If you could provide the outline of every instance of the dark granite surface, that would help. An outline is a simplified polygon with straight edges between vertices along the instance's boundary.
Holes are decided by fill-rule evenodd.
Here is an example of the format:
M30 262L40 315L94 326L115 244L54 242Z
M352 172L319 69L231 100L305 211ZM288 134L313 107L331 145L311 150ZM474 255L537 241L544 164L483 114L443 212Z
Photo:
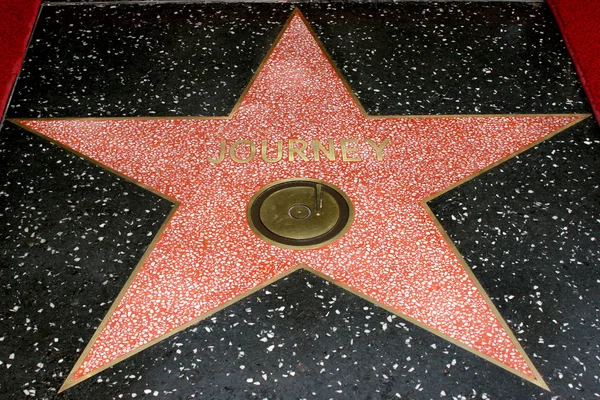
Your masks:
M287 19L292 6L256 5L252 6L212 5L208 6L164 4L160 5L73 6L43 8L33 41L11 105L7 113L8 117L138 116L185 115L225 115L229 113ZM70 49L68 53L56 49Z
M0 398L22 398L26 391L35 398L47 398L55 394L106 312L171 209L171 203L60 148L7 122L0 136L0 163L4 170L0 184L0 311Z
M408 2L400 5L365 4L359 7L341 5L301 7L319 34L335 61L349 81L367 111L373 114L473 114L579 112L588 109L587 102L549 9L520 3L507 5L499 3L475 4L425 4Z
M600 138L596 121L590 118L468 183L433 200L430 205L483 286L515 333L555 395L565 399L594 398L599 391L600 353L600 247L598 243L600 230L600 158Z
M141 397L168 399L404 398L409 399L594 399L600 396L599 250L600 228L599 127L592 118L437 199L430 204L552 390L551 394L302 270L65 392L59 398L115 399ZM2 129L0 155L5 171L0 188L0 284L3 292L0 318L0 398L54 398L60 385L171 207L169 203L7 122ZM166 115L227 115L290 13L292 5L137 5L44 7L8 116L23 117ZM546 7L523 4L402 4L304 5L300 7L369 112L386 114L525 113L590 112L556 27Z
M129 5L44 7L33 43L8 113L9 117L225 115L230 112L293 7L286 4L237 5L164 5ZM528 4L432 4L403 3L395 4L304 5L300 7L345 75L367 111L374 114L446 114L588 112L589 107L557 28L547 7ZM70 48L69 55L56 50Z
M159 398L247 399L348 399L439 398L443 392L449 398L462 395L481 399L484 393L491 398L505 399L546 398L544 391L468 352L375 306L304 270L301 270L221 312L195 327L145 351L143 355L133 357L95 379L84 382L65 393L65 398L78 399L93 393L101 392L113 399L122 393L151 394L156 391Z

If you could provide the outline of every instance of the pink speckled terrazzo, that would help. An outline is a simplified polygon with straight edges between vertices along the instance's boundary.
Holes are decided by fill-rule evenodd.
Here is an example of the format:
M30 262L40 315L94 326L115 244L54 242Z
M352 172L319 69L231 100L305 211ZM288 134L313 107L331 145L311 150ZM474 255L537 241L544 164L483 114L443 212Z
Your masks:
M573 115L422 118L401 117L373 118L364 115L299 15L295 15L234 114L229 119L197 119L26 120L22 124L110 168L177 201L179 205L159 239L95 339L68 379L75 383L185 325L198 320L216 308L299 265L305 265L434 332L457 343L534 382L539 376L443 235L421 202L583 117ZM255 236L246 220L246 208L253 195L265 185L287 178L310 178L326 181L342 189L352 201L356 215L350 230L336 242L314 250L294 250L279 248ZM332 138L336 159L315 161L310 141L318 140L325 144ZM222 139L229 145L242 139L233 155L247 162L234 162L229 152L218 164L208 159L218 157ZM261 141L267 140L268 158L275 159L278 140L282 140L283 158L276 162L266 162L261 155ZM289 139L305 140L309 147L290 161ZM341 139L351 139L348 156L352 161L342 160ZM368 139L380 146L388 139L380 161Z

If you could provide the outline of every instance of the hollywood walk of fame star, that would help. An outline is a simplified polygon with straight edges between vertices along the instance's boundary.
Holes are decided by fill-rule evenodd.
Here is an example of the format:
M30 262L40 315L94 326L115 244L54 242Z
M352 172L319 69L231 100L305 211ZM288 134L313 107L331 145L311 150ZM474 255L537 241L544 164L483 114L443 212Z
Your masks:
M228 118L150 118L27 120L14 121L172 200L176 206L71 372L61 390L66 389L158 341L193 324L233 302L302 266L438 335L546 389L545 383L427 207L427 200L584 118L580 115L554 115L419 117L368 117L336 71L298 11L294 12L254 79ZM280 248L257 237L246 220L246 207L255 193L268 184L290 178L306 178L322 180L336 186L348 195L356 211L352 226L341 238L325 246L306 250ZM344 138L355 139L350 161L322 159L318 161L287 157L275 162L265 162L258 157L242 164L229 157L214 163L223 140L229 144L244 140L232 153L233 158L249 159L250 144L266 140L270 149L275 149L277 141L322 139L333 138L335 147ZM378 160L369 141L380 146L389 139Z

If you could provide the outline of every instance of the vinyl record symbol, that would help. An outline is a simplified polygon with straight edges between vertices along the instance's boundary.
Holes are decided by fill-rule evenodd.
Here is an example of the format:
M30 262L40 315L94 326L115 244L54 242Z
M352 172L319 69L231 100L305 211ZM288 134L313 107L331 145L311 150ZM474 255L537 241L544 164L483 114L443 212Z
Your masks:
M256 234L264 240L280 247L296 249L312 249L323 246L334 241L345 233L351 225L354 215L354 209L348 197L339 189L322 180L304 179L289 179L269 184L258 191L249 203L247 211L249 225Z

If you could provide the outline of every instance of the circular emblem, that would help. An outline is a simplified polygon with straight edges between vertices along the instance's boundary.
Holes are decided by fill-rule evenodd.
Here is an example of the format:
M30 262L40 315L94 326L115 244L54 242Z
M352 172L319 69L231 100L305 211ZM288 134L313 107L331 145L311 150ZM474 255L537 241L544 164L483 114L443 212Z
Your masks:
M251 228L259 237L268 242L284 248L301 249L312 249L323 246L335 240L344 234L351 225L354 214L354 209L348 197L339 189L325 182L311 179L289 179L270 184L259 190L249 202L247 210L248 221Z

